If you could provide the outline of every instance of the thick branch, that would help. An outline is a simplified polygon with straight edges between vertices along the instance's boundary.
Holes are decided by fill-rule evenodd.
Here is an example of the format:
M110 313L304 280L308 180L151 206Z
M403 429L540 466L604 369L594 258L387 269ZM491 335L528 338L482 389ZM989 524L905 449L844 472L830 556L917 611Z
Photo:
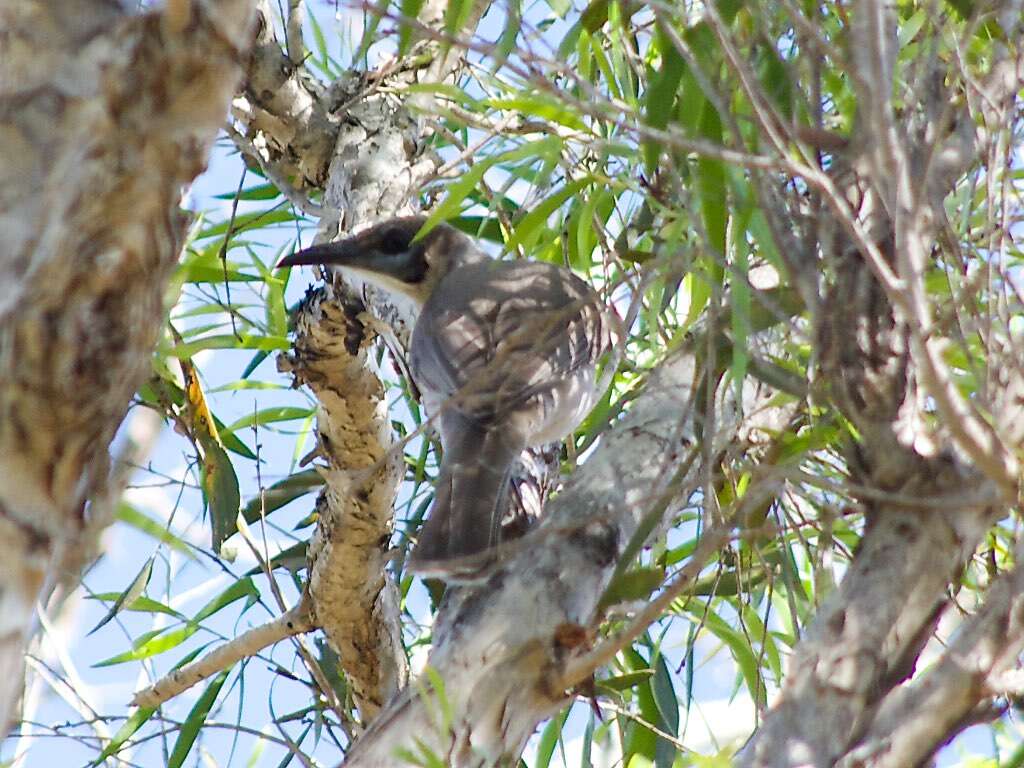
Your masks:
M890 768L922 764L969 720L970 712L999 692L999 674L1018 668L1018 657L1024 645L1024 568L1019 566L1000 577L989 589L982 608L963 625L938 662L911 684L897 691L885 701L859 745L840 765L844 768L855 766ZM1024 547L1018 545L1015 560L1020 564L1024 555Z
M387 577L384 569L391 531L394 497L403 472L401 452L393 451L384 388L367 359L369 340L357 318L359 306L349 304L347 312L322 289L310 293L296 316L297 338L294 354L280 363L314 390L322 406L318 419L319 453L328 463L323 473L328 485L316 504L320 520L309 549L310 575L309 588L314 618L337 648L360 711L367 720L406 680L407 668L398 626L398 600L395 586ZM330 418L335 412L345 418Z
M748 744L740 759L740 766L778 766L831 765L852 747L863 728L875 718L875 708L889 690L908 676L943 607L946 587L955 579L995 518L991 509L916 509L880 504L855 559L841 585L824 604L794 654L781 699ZM985 481L962 479L956 488Z

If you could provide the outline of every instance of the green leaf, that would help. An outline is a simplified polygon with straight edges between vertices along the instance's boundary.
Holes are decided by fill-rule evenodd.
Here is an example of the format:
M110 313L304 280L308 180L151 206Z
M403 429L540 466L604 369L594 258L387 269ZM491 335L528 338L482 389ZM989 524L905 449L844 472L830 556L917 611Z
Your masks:
M155 559L151 556L143 565L130 584L117 598L105 616L88 632L87 636L92 634L112 620L122 609L125 605L133 602L142 595L150 580Z
M197 241L213 237L222 237L233 223L232 231L233 235L249 230L280 223L288 223L296 221L299 217L288 209L280 208L273 208L269 210L237 214L233 222L226 220L202 229L194 235L193 239Z
M179 277L183 281L189 283L201 283L220 284L226 282L258 282L263 279L256 275L247 274L240 271L219 266L200 264L187 264L182 266ZM223 307L218 307L219 311L223 311Z
M621 691L633 688L640 684L648 682L654 674L653 670L648 669L616 676L600 679L595 682L598 688L605 688L611 691Z
M322 487L325 483L322 477L314 468L293 474L275 483L264 490L262 494L254 497L248 501L242 511L243 517L248 523L253 523L261 518L262 513L268 514L282 507L296 499Z
M701 215L710 246L714 251L708 265L716 283L720 283L724 272L720 262L726 252L727 218L726 182L727 177L724 165L720 160L702 156L697 159L697 186L701 207ZM709 105L702 113L700 131L705 138L720 143L722 138L721 123L718 113Z
M171 348L170 354L180 359L187 359L195 356L198 352L208 349L256 349L270 351L284 351L290 349L291 345L287 337L279 336L240 334L241 338L229 334L206 337L182 344L178 344Z
M618 99L623 99L623 94L620 85L612 69L612 64L607 55L602 44L595 38L590 38L589 42L592 55L605 84L613 98Z
M537 748L534 768L548 768L566 722L569 712L569 707L548 721L543 731Z
M624 753L628 765L634 765L632 758L639 756L646 759L645 765L653 765L656 758L658 736L641 722L629 720L627 730L627 736ZM636 686L635 691L641 720L655 726L659 724L660 719L649 681ZM653 671L649 663L633 648L625 648L622 653L630 669L637 671Z
M788 69L773 48L764 48L761 52L761 59L759 69L760 78L764 84L764 89L778 110L781 116L788 121L793 120L793 87Z
M744 622L747 628L747 633L752 637L758 640L762 648L761 656L766 662L769 669L778 681L783 676L782 661L773 633L767 630L760 616L749 605L745 605L743 609Z
M488 107L486 103L471 95L464 89L449 83L442 83L428 82L426 83L411 83L404 87L403 92L409 94L425 94L437 97L441 97L442 107L445 100L451 101L463 108L476 113L484 113Z
M281 391L289 390L291 388L281 383L250 380L246 380L242 378L208 390L208 393L212 393L242 391L264 391L268 390ZM223 432L227 427L218 425L219 431ZM257 353L263 355L268 353Z
M133 735L149 720L156 711L155 708L139 708L129 716L123 725L118 730L101 752L90 765L97 766L103 763L110 757L117 753L128 740Z
M183 319L212 314L225 314L228 312L240 313L242 309L250 309L258 306L257 304L247 303L215 304L202 305L184 309L180 307L176 307L172 316L173 320L177 321Z
M164 604L146 596L136 597L132 602L124 604L123 610L132 612L149 613L160 613L171 616L184 622L188 620L186 616ZM108 601L117 599L119 592L105 592L88 595L86 599Z
M236 435L232 433L227 433L221 439L224 448L249 460L255 460L257 455ZM214 421L219 431L224 428L223 423L214 415Z
M236 194L236 192L227 192L212 196L216 199L248 201L273 200L281 195L276 186L271 183L267 183L242 190Z
M407 20L417 20L423 3L422 0L401 0L400 5L402 19L399 23L398 57L400 58L407 54L412 43L412 27Z
M564 18L572 8L572 4L570 0L545 0L547 4L552 11L561 18Z
M561 60L568 60L570 55L577 46L579 39L592 35L607 22L610 0L592 0L576 22L572 26L559 44L558 55Z
M424 233L446 219L454 217L461 212L463 202L472 190L482 179L484 175L493 163L485 160L477 163L467 170L457 182L447 186L445 198L433 209L423 227Z
M231 462L223 448L214 442L205 440L201 482L205 501L210 511L212 527L212 548L219 552L222 544L237 531L236 522L240 506L240 496L238 480Z
M259 596L259 592L250 578L242 578L232 584L209 602L195 614L192 620L196 625L239 599L248 598L250 606Z
M483 239L500 244L504 243L500 222L495 217L469 216L461 216L448 221L450 225L478 239Z
M522 26L521 3L517 0L506 5L505 23L502 33L498 40L491 57L493 63L491 69L492 73L498 71L505 63L509 55L514 50Z
M507 248L512 251L521 246L526 250L530 250L542 235L543 227L551 215L570 198L579 193L579 191L593 183L593 179L589 177L572 182L559 190L531 209L516 226Z
M913 14L900 25L897 32L898 38L898 48L902 49L909 45L921 30L930 15L927 9L922 8Z
M270 355L270 351L261 351L256 353L246 366L241 375L242 380L248 378L265 359Z
M136 661L154 656L176 647L192 636L200 627L195 624L190 623L173 630L165 628L145 633L133 644L133 649L114 656L94 664L94 668L110 666L131 661Z
M168 768L181 768L193 745L222 687L228 676L228 670L224 670L216 675L193 706L182 725L168 761Z
M580 21L584 29L592 35L604 25L608 21L610 0L592 0L584 10L580 17Z
M663 655L659 651L654 667L654 675L650 683L653 696L659 715L661 729L674 736L678 736L679 722L679 703L672 683L671 676ZM659 739L655 762L659 768L671 768L676 754L676 749L672 743L664 739Z
M557 156L562 146L562 140L556 136L550 136L537 140L528 142L516 148L476 163L455 183L447 187L445 197L431 212L421 231L421 237L442 221L454 217L461 212L462 204L472 190L480 181L488 169L497 164L513 162L528 158L540 158Z
M633 44L632 34L628 27L628 14L632 12L632 7L628 8L617 2L609 4L608 13L609 28L607 38L610 44L610 62L623 99L627 102L631 112L635 114L640 112L638 83L631 64Z
M248 248L253 263L260 272L266 287L264 317L265 315L266 330L272 335L283 337L288 335L288 314L285 302L285 292L286 284L285 280L276 277L272 268L265 265L251 248ZM282 255L279 251L278 256ZM242 378L247 377L243 374Z
M751 293L748 279L749 263L749 246L746 234L751 208L743 207L734 215L732 229L733 237L732 250L733 254L730 297L731 311L732 350L731 375L738 403L743 403L742 390L749 362L748 339L751 328Z
M592 261L592 255L598 241L597 222L606 225L615 207L615 197L608 189L595 186L579 210L579 217L576 223L574 242L570 242L570 252L573 266L582 271L589 271Z
M657 568L636 568L619 575L610 583L601 599L600 607L606 607L628 601L645 599L664 582L665 573L663 569Z
M340 657L326 640L316 637L315 642L317 653L317 660L327 679L338 696L339 700L343 701L347 700L349 693L349 688L347 680L341 666Z
M457 35L457 34L472 31L463 29L473 9L473 0L448 0L445 11L445 29L451 35Z
M363 21L364 31L359 45L353 56L353 61L360 62L364 60L370 47L378 40L378 28L383 17L388 8L389 0L378 0L371 11L368 7L364 13Z
M122 522L150 536L192 559L195 557L192 548L183 540L169 531L165 525L152 518L126 502L121 501L117 507L116 518Z
M262 426L266 424L303 419L309 416L313 411L309 408L289 406L276 406L263 409L240 418L225 429L229 433L236 432L241 429L258 425Z
M768 578L764 568L757 568L744 573L742 579L736 571L727 571L723 573L713 573L706 577L696 580L685 593L690 596L709 596L726 597L738 595L741 591L746 592L764 582Z
M331 61L325 36L322 28L317 19L312 7L307 1L307 11L306 15L309 21L310 27L318 57L318 64L326 73L332 73Z
M396 764L418 766L422 768L450 768L450 763L441 759L419 736L414 738L418 753L403 747L395 749Z
M587 127L581 116L559 101L540 93L531 93L510 97L490 99L485 103L496 109L520 111L526 115L548 122L556 123L581 132L586 131Z
M595 716L592 709L589 713L587 724L581 742L580 768L593 768L592 757L592 747L594 742L595 732Z
M422 675L414 682L418 694L432 720L432 725L442 732L450 731L454 716L450 700L447 695L444 681L435 669L429 665L424 668Z
M652 127L663 130L668 124L669 117L673 112L677 92L686 68L684 61L663 28L663 23L659 20L656 37L658 49L661 56L661 68L646 91L645 114L647 123ZM642 147L645 165L650 172L657 168L661 147L660 143L653 140L645 140Z
M707 628L728 647L739 669L751 696L757 706L764 706L766 701L766 693L761 677L758 656L745 636L740 632L734 629L714 611L704 611L703 607L688 611L695 621L704 621Z

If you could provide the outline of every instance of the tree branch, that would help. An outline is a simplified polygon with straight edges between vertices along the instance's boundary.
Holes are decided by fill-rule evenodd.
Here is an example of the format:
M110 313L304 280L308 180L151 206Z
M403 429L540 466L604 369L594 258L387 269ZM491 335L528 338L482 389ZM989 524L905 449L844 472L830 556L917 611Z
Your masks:
M307 600L303 598L301 602L274 620L247 631L183 667L176 669L147 688L137 691L130 704L144 708L154 708L195 685L244 659L255 655L265 648L287 638L310 631L316 628L312 621Z

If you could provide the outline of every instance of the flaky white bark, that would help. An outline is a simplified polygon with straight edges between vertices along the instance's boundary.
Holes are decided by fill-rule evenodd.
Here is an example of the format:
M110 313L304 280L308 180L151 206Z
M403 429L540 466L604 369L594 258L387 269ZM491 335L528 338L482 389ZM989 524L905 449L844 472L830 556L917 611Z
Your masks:
M132 396L149 371L151 352L164 316L164 291L179 250L186 221L179 208L182 187L201 171L241 71L251 13L248 0L172 1L159 11L128 16L109 0L77 0L67 3L3 0L0 4L0 142L5 160L0 166L0 452L0 535L6 543L0 573L0 718L5 731L11 721L23 674L22 650L33 625L34 603L92 554L98 529L90 524L90 499L103 495L110 473L108 447Z

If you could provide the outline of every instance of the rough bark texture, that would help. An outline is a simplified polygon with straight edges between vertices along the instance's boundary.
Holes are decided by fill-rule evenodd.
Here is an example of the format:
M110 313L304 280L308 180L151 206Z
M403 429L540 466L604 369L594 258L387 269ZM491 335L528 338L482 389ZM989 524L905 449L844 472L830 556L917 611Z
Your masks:
M149 371L151 353L164 316L164 291L178 254L186 221L179 208L182 187L201 171L236 84L248 41L249 1L169 2L162 11L128 17L110 0L79 0L63 3L6 0L0 6L0 140L5 160L0 166L0 472L0 533L5 543L0 589L0 719L6 730L22 683L22 650L33 623L34 604L60 579L72 578L93 553L97 531L89 500L103 494L110 474L108 447L132 396Z
M407 668L398 621L398 591L385 569L392 524L394 496L403 473L402 452L390 451L392 441L384 389L367 358L370 336L356 318L359 306L330 300L331 288L311 290L297 316L298 334L295 351L284 364L315 392L322 406L317 422L321 456L329 460L322 472L328 485L317 501L319 520L309 550L310 575L309 588L315 618L339 651L357 705L364 718L371 718L384 703L384 698L407 683Z

